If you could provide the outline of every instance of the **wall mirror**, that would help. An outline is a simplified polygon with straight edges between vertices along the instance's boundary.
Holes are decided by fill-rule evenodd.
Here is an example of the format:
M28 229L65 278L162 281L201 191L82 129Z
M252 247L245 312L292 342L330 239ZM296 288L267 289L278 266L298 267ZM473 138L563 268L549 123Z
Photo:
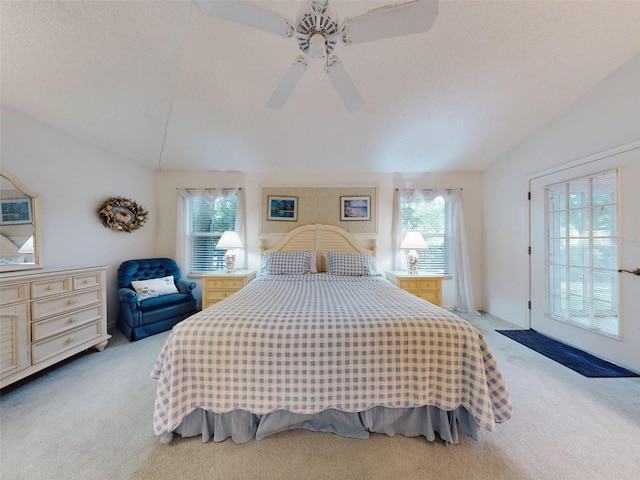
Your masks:
M14 271L41 268L41 257L39 249L38 214L38 196L23 187L19 181L6 172L0 170L0 271Z

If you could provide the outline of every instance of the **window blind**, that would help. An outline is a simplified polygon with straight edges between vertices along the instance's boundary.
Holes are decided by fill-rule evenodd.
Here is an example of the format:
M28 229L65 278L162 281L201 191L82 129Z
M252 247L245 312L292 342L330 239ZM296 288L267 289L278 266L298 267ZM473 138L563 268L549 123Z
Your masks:
M419 257L418 270L446 276L451 275L452 253L452 218L450 202L446 201L442 196L431 199L417 198L409 202L402 200L401 205L402 223L404 232L416 231L421 233L425 239L429 249L418 251Z
M237 194L227 198L219 197L210 203L200 196L195 197L188 200L188 205L191 222L190 241L189 272L201 273L225 268L224 255L227 249L217 249L216 246L224 231L231 230L236 230Z
M618 240L617 223L618 213L617 172L613 170L598 175L576 179L546 188L547 253L547 315L551 318L615 338L619 337L618 292Z

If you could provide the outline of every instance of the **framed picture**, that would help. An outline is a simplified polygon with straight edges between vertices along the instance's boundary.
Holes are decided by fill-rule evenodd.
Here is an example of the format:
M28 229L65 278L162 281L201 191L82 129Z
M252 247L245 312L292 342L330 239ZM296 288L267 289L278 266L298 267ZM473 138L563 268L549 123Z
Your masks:
M341 210L341 221L367 221L371 220L371 196L340 196Z
M268 205L267 220L284 221L297 221L297 217L298 197L268 196Z
M21 224L27 224L32 223L32 216L31 199L27 198L22 198L18 199L10 199L0 200L0 225Z

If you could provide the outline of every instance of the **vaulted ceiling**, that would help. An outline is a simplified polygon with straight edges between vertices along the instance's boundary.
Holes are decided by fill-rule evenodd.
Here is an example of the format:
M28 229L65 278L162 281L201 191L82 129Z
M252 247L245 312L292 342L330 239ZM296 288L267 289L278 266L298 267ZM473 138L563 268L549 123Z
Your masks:
M438 172L443 171L481 171L549 121L640 51L640 1L440 1L438 16L429 32L350 46L338 45L335 49L365 102L362 110L348 113L324 72L322 60L313 61L282 109L272 110L266 103L299 51L295 41L203 14L192 1L1 1L1 103L153 170ZM340 21L395 1L332 0L330 9ZM305 0L251 2L295 22Z

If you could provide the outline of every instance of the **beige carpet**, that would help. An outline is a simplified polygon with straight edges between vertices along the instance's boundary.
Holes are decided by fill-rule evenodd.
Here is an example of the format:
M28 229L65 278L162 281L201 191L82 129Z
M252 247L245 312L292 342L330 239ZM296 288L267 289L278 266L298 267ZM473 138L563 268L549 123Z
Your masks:
M2 391L0 402L0 476L1 480L76 479L424 479L633 479L640 471L640 379L587 379L493 331L512 326L489 316L467 317L481 330L498 361L512 396L515 416L492 432L483 433L479 442L464 438L454 446L419 438L389 437L374 434L367 440L346 439L332 434L292 431L237 446L231 441L202 444L199 438L179 439L163 446L152 432L152 416L155 382L148 376L167 332L131 344L117 332L104 353L90 352Z

